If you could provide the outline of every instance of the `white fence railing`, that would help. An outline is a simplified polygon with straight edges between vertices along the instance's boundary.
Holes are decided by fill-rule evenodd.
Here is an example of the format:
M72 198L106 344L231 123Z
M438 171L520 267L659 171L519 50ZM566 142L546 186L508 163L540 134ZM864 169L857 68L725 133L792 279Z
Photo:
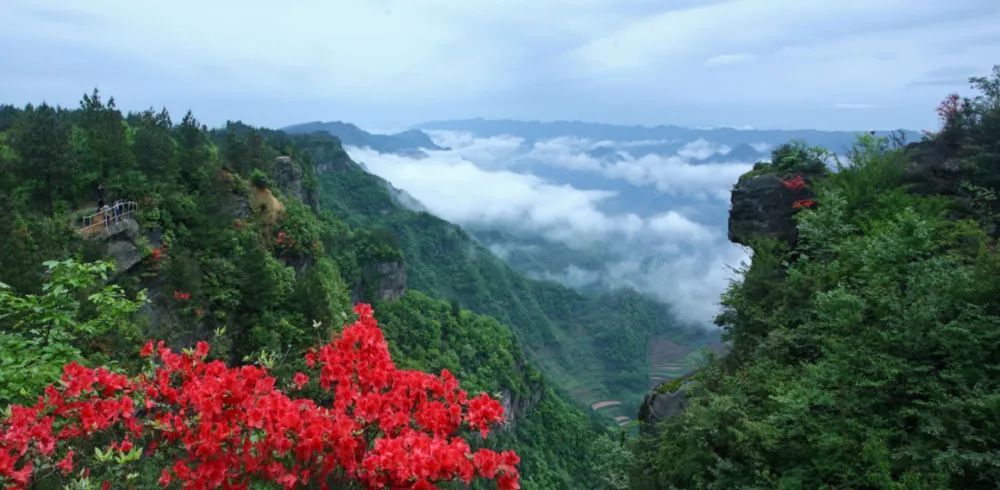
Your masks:
M82 218L82 225L80 232L86 237L92 236L101 233L109 234L117 230L120 225L127 219L134 219L134 215L138 209L138 204L133 201L125 201L106 206L101 210L95 213Z

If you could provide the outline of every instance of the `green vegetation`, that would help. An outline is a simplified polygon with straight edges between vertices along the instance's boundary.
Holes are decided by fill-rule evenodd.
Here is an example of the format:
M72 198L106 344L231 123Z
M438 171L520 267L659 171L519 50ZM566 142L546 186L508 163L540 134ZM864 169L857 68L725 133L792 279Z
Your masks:
M34 396L57 378L65 364L71 361L106 362L114 350L137 343L139 330L130 318L144 302L144 293L140 292L135 299L128 299L118 285L100 284L114 267L109 263L82 264L71 260L46 262L49 277L40 294L17 294L7 285L0 281L0 403L32 403Z
M492 254L460 228L425 212L410 210L400 204L395 190L386 182L368 173L351 161L331 137L318 133L294 138L295 148L312 161L315 167L324 169L318 177L323 207L352 226L375 225L385 232L385 240L400 250L406 266L408 286L433 296L457 302L463 307L493 317L514 328L530 359L538 364L543 372L579 400L589 403L610 399L623 401L626 414L633 415L642 396L649 387L648 342L655 335L666 335L686 344L707 341L704 333L677 325L667 307L628 289L594 296L585 295L555 283L527 279Z
M470 240L460 229L428 215L399 208L386 186L349 160L337 140L325 135L291 136L234 122L210 132L189 112L176 125L165 110L123 114L95 91L85 96L78 109L0 106L0 204L7 212L0 224L0 345L0 400L13 402L57 379L60 366L69 360L125 368L146 338L163 339L176 348L206 339L213 343L213 355L234 363L261 363L285 382L302 366L302 353L324 342L351 317L351 302L376 302L395 360L404 367L435 371L446 368L458 374L466 388L501 394L515 416L496 444L519 452L525 488L572 488L603 485L595 468L613 466L597 442L611 421L588 414L542 372L564 373L557 383L583 372L597 385L606 372L621 372L616 383L637 396L645 387L644 344L647 334L664 330L667 311L628 292L592 299L551 284L531 282L517 275ZM96 212L99 183L107 203L120 199L138 202L138 231L82 236L80 217ZM140 258L119 270L93 260L135 253ZM404 285L399 274L404 262L411 290L396 300ZM554 369L532 367L536 359L551 360ZM595 347L601 343L616 346L602 357ZM561 351L563 341L579 343L580 349Z
M491 317L476 314L410 290L401 300L376 303L376 307L394 359L401 359L399 367L434 372L447 369L456 375L466 389L491 393L508 403L507 409L516 417L514 430L500 433L491 443L498 447L517 447L522 458L521 468L526 476L524 484L528 488L574 488L585 482L600 482L604 473L600 466L607 463L607 447L594 443L603 421L589 419L547 386L540 374L526 362L511 331ZM612 486L602 487L595 483L595 488L616 488ZM612 443L623 453L621 444Z
M1000 172L996 126L1000 118L1000 67L991 78L973 80L983 95L943 111L946 129L909 149L872 137L861 137L848 163L815 184L817 207L798 214L799 243L793 251L765 239L755 245L753 262L723 297L724 310L718 319L733 347L730 355L711 363L688 383L690 405L684 412L663 422L659 438L637 442L632 484L641 488L994 488L1000 477L1000 273L995 208L982 205L982 197L997 192ZM938 193L912 193L909 188L922 167L960 160L963 170L950 188ZM935 158L912 161L915 152Z

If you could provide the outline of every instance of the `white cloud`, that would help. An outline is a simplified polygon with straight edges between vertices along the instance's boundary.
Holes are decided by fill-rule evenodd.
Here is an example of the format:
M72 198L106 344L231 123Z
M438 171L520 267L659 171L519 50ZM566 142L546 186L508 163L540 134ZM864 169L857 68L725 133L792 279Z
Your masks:
M166 105L177 113L190 109L211 125L234 119L273 126L318 119L343 119L369 126L398 127L429 119L482 116L527 119L583 119L613 122L709 125L749 121L760 127L928 127L934 123L933 107L945 92L939 83L961 83L965 76L985 73L997 57L1000 14L994 0L805 2L797 0L703 0L618 2L569 0L492 2L484 0L385 0L301 1L293 10L262 1L82 2L6 0L0 22L0 90L11 103L47 101L75 106L80 93L96 85L116 96L129 109ZM835 103L878 99L880 111L843 111Z
M608 166L604 171L606 175L624 179L635 185L652 185L666 193L717 199L725 201L729 199L729 190L738 177L752 168L751 163L725 163L706 165L696 165L676 156L665 157L651 154L637 159L628 160Z
M729 284L733 276L732 270L750 257L744 248L731 244L720 242L709 251L705 251L666 258L645 266L621 267L616 271L624 281L633 283L637 289L652 293L674 305L674 312L682 320L696 324L705 324L711 321L718 312L720 295Z
M706 227L689 219L682 214L674 210L671 210L664 213L649 218L647 225L649 229L659 237L670 240L691 243L701 243L709 241L713 238L712 232Z
M526 160L542 162L543 164L577 170L599 171L603 166L600 160L587 154L587 150L595 148L598 144L588 140L572 137L560 137L536 142L529 151L523 156Z
M720 154L726 154L732 149L725 145L720 145L701 138L695 140L684 145L677 153L681 157L702 160L717 153Z
M638 216L627 214L611 216L601 211L598 206L601 201L613 196L614 192L599 190L581 190L565 184L552 184L532 175L503 170L491 170L478 167L458 154L447 151L429 151L429 158L415 159L393 154L382 154L369 148L347 148L353 159L364 164L366 168L409 193L433 212L447 220L462 224L490 224L507 226L540 233L552 239L564 242L568 245L613 234L631 235L642 229L642 221Z
M756 55L749 53L741 53L737 54L726 54L713 56L704 62L704 66L710 68L715 68L744 63L751 62L757 59Z
M572 137L556 138L527 144L519 138L504 136L476 138L464 133L434 132L435 141L451 150L428 152L428 158L418 159L349 147L352 158L413 196L435 214L453 222L478 228L496 228L545 238L581 250L602 250L607 259L600 267L572 264L561 270L546 270L538 276L574 287L588 287L599 283L630 286L673 304L680 320L708 326L718 309L717 300L731 276L731 269L746 257L743 251L729 243L717 217L727 209L730 187L751 165L740 163L693 164L681 156L649 154L636 159L628 152L630 147L650 145L604 142ZM549 181L531 173L543 165L600 177L608 187L621 188L621 181L655 190L663 199L657 210L642 216L633 212L607 212L609 200L628 200L635 187L627 187L624 196L596 184L596 188L584 189L558 181ZM683 154L698 157L728 151L724 146L700 139L682 147ZM597 147L617 147L616 159L604 160L588 155ZM516 245L492 242L490 250L501 258L508 257Z
M602 279L602 273L598 271L584 269L570 264L565 270L558 273L547 271L543 274L537 275L538 279L548 280L557 282L573 288L585 288L599 283Z
M507 166L511 160L523 151L524 142L523 138L508 135L489 137L477 137L469 133L453 131L428 131L429 135L437 145L451 149L456 154L466 159L477 162L477 165L489 168L502 168Z

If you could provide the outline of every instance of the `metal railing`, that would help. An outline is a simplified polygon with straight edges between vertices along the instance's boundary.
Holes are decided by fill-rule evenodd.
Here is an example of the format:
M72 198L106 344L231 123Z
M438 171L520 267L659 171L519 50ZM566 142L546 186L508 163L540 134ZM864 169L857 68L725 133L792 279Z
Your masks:
M133 201L125 201L105 206L102 210L82 218L82 226L79 231L86 237L94 236L100 233L110 234L120 229L121 224L126 220L134 220L134 216L138 209L138 204Z

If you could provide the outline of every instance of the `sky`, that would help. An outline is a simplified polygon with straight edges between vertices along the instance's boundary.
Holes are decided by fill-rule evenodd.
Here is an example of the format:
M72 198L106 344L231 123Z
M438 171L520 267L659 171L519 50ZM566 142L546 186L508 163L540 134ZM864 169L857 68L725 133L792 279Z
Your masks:
M581 120L624 124L839 129L934 128L933 106L949 92L967 93L967 77L985 74L1000 60L1000 3L996 0L669 0L358 0L269 2L176 0L171 2L2 0L0 20L0 102L19 104L42 101L74 107L83 93L97 86L126 110L165 106L173 112L192 110L200 120L214 127L232 119L272 128L312 120L345 120L369 129L399 129L428 120L477 117L546 120Z

